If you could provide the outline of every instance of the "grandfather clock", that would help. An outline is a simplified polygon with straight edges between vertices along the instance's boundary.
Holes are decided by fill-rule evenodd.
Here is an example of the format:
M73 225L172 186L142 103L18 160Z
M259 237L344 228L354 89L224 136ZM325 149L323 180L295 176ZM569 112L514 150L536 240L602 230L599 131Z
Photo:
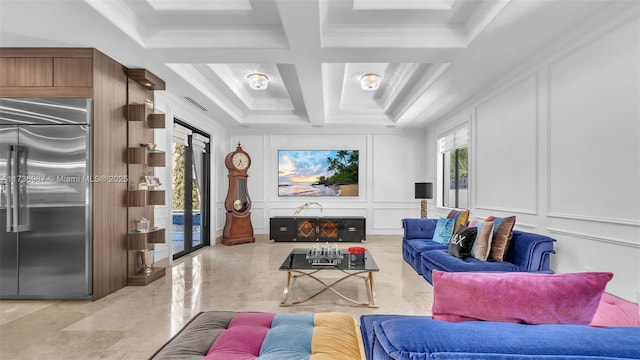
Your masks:
M226 216L225 225L223 231L222 243L225 245L233 245L241 243L246 243L255 242L255 239L250 214L251 203L247 188L247 171L251 164L251 158L241 147L239 142L236 150L228 154L225 158L225 165L229 172L228 176L229 182L228 193L225 200Z

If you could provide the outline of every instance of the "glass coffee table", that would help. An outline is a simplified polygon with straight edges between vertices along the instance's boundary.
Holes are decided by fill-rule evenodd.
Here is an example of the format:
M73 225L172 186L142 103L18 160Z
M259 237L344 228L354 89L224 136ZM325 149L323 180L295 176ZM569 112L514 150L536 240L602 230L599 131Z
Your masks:
M376 308L378 307L373 282L373 272L380 271L374 259L369 250L365 250L364 261L354 263L350 261L350 255L346 252L339 263L331 264L313 264L311 260L306 258L310 248L294 248L285 259L279 269L281 271L287 271L287 278L280 306L290 306L300 304L312 299L318 295L328 290L332 292L341 298L356 305ZM323 288L311 295L301 300L293 301L287 301L290 291L292 283L292 277L294 281L298 278L309 278L321 284ZM368 293L368 301L364 302L351 298L336 290L335 286L343 281L355 277L363 279ZM342 277L328 281L323 280L316 276L326 272L339 273Z

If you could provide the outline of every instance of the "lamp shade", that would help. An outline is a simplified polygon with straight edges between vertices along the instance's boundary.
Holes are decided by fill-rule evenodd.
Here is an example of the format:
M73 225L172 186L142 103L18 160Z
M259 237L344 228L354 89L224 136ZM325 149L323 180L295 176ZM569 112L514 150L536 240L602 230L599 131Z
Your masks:
M433 197L433 183L421 182L419 183L415 183L415 198L418 199L432 199Z

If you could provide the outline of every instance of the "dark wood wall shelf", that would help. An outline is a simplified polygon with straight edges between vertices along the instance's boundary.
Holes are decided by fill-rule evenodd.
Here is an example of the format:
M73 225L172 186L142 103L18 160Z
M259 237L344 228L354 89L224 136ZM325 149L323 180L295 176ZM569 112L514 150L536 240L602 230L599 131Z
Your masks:
M135 122L139 122L146 121L148 127L155 129L161 129L165 128L165 121L166 117L164 113L156 111L153 108L146 104L142 103L143 104L129 104L127 107L127 117L128 121Z
M133 286L145 286L165 276L166 274L166 269L163 267L153 267L151 273L147 274L143 272L139 272L133 275L128 275L128 285Z
M146 232L132 231L128 233L129 250L135 250L153 249L153 243L165 243L165 228L157 228L155 229L151 229Z
M270 239L277 242L303 241L330 242L360 242L366 240L366 219L363 217L272 217L270 220Z
M149 194L148 199L148 205L165 205L165 190L149 190L148 193Z
M138 164L147 165L151 167L165 167L165 159L166 155L164 151L154 150L149 150L145 147L141 146L136 146L132 147L129 147L127 156L129 164Z
M144 147L129 147L128 150L128 156L127 156L129 165L130 164L146 164L146 148Z
M129 190L128 195L128 206L131 207L145 207L147 204L147 190Z
M148 166L155 167L164 167L165 165L165 152L156 150L152 150L154 151L149 151L147 155L147 162Z
M164 129L165 127L165 114L163 113L152 113L147 116L147 123L148 127L156 129Z
M140 83L144 87L150 90L166 90L166 85L164 81L146 69L127 69L126 73L129 78Z

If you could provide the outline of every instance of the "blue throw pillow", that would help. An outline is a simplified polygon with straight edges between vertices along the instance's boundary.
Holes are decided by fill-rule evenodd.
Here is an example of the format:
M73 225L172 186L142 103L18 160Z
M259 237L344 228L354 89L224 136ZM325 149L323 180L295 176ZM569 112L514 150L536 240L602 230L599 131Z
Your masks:
M453 229L455 224L455 219L439 218L434 232L433 241L444 245L448 245L451 237L453 233Z

